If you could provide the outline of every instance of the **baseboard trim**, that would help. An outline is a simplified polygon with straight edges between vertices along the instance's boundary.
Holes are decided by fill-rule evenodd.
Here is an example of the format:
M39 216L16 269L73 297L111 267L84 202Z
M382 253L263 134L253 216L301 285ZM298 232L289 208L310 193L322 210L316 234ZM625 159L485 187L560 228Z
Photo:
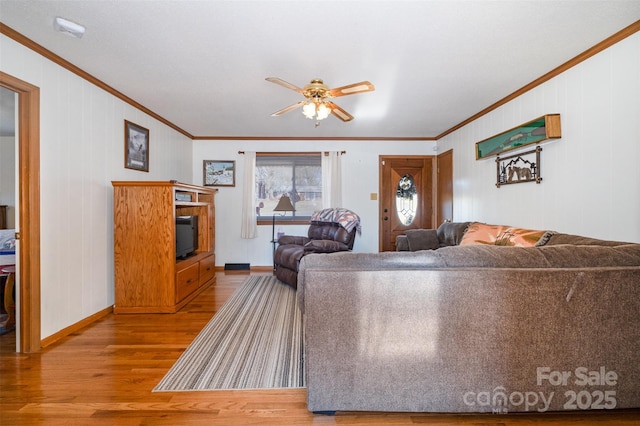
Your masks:
M46 347L79 330L91 324L109 314L113 312L113 305L102 310L97 312L92 315L57 332L41 340L41 346L42 348Z
M251 267L251 271L260 272L273 272L273 266L271 265L267 266L259 266Z

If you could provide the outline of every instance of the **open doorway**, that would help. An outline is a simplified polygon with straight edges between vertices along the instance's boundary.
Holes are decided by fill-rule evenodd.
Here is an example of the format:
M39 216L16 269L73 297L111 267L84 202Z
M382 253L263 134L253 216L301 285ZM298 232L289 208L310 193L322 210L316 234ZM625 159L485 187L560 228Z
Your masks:
M17 93L0 85L0 301L0 344L5 350L13 349L17 347L15 296L16 273L10 271L16 270L16 239L15 241L17 194L16 181L17 161L16 150L17 146L16 131L17 127L16 123Z
M39 88L0 71L0 86L17 93L17 107L16 146L18 174L16 213L15 222L17 226L15 232L17 242L16 262L19 266L17 276L17 348L18 352L35 352L41 349L40 284L40 209L39 178L40 174L39 141L39 109L40 97Z

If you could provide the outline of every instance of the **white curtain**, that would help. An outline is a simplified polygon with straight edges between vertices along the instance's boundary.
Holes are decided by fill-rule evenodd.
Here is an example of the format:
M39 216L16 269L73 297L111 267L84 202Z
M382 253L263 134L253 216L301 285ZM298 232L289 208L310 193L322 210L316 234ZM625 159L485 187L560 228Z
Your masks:
M246 239L257 238L257 221L255 201L255 174L256 152L245 151L244 172L243 202L242 211L242 215L241 238Z
M341 170L341 154L338 150L333 152L323 152L321 163L322 173L322 186L323 208L343 207L342 204L342 193Z

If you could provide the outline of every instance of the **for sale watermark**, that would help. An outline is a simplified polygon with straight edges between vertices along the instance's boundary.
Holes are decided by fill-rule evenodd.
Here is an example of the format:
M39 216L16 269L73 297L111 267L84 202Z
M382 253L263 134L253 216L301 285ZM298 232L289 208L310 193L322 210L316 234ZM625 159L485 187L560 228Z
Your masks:
M536 368L536 386L557 387L557 391L544 392L537 389L509 391L504 386L498 386L491 390L467 391L461 397L466 406L490 409L492 413L503 414L513 411L530 411L545 412L549 410L555 400L559 400L565 410L614 409L617 405L616 392L615 387L618 383L619 377L618 373L603 366L593 370L586 367L578 367L573 370L556 370L546 366Z

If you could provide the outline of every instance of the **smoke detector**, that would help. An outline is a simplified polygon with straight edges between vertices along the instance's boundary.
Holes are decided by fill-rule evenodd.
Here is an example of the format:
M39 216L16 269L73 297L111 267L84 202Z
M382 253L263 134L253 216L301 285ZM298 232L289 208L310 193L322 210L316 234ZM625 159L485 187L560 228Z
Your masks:
M81 25L71 21L65 19L60 17L56 17L53 24L55 30L74 37L77 38L82 38L85 32L85 27Z

